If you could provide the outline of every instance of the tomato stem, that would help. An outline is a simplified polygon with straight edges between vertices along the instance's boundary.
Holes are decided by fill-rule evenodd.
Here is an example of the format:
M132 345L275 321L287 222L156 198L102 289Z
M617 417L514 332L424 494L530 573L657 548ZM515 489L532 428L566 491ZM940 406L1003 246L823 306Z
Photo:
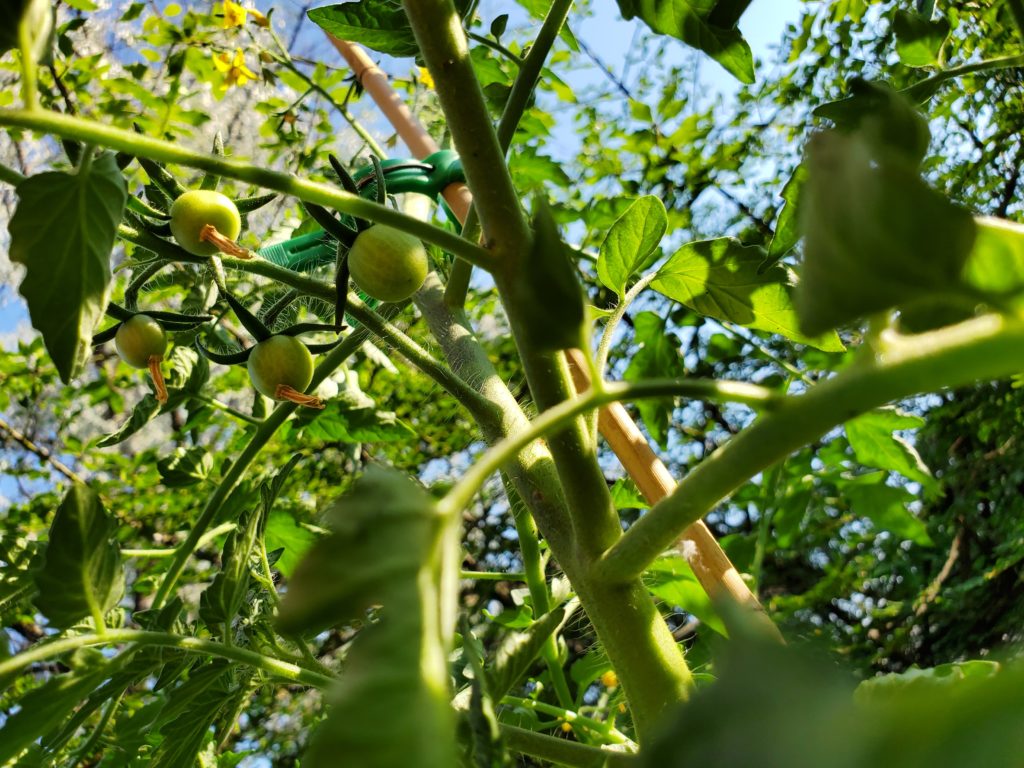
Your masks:
M148 368L154 384L156 392L156 398L159 404L164 406L168 401L168 393L163 375L162 376L161 364L163 360L163 355L151 355L148 360Z
M212 224L205 224L200 232L199 240L213 243L222 253L242 259L252 259L256 255L251 251L244 248L222 234Z
M290 401L302 406L317 409L325 409L325 404L320 398L313 395L309 395L299 392L289 385L283 384L279 384L275 391L275 399Z

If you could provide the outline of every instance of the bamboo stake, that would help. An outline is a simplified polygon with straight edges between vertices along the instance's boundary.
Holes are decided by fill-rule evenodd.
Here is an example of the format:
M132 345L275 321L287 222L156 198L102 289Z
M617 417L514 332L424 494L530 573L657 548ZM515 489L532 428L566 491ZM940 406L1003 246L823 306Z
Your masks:
M614 403L599 410L598 425L600 432L648 501L653 505L673 491L676 485L667 468L657 457L636 425L621 404ZM387 76L358 45L328 36L332 43L350 65L358 81L379 107L413 155L420 159L439 150L437 145L390 85ZM762 607L703 521L699 521L686 529L676 546L686 558L703 588L712 599L729 597L738 603L764 613ZM472 195L463 183L453 183L442 192L446 201L459 220L464 222L472 203ZM580 350L567 350L566 353L578 392L590 387L585 361ZM763 622L781 640L781 635L771 620Z

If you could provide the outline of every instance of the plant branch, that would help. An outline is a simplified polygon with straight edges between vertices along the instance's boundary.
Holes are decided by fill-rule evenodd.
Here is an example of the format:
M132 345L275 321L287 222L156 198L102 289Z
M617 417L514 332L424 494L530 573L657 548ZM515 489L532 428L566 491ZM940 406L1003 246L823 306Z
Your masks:
M73 482L83 484L87 484L85 480L53 455L46 447L38 445L27 436L0 417L0 433L4 434L27 450L35 455Z
M575 711L552 705L541 701L513 696L506 696L501 700L504 705L543 713L556 717L565 722L572 723L577 723L586 729L606 739L611 743L618 744L633 745L632 741L609 723L599 721L589 717L582 715Z
M1024 66L1024 54L1019 55L996 58L949 68L939 72L900 91L913 100L925 99L930 97L938 87L949 80L974 73L997 70L1020 67Z
M0 667L0 679L19 673L36 663L59 656L83 647L124 643L178 648L191 653L211 655L234 661L290 681L322 689L335 682L332 678L309 669L243 648L200 638L161 632L126 629L109 629L101 634L84 634L38 644L1 662Z
M452 0L406 0L404 6L422 55L434 79L437 93L465 172L468 187L472 191L487 245L498 259L493 264L517 258L524 244L530 242L531 236L486 107L483 94L474 72L465 35Z
M195 152L174 143L76 117L48 111L0 110L0 125L21 127L106 147L160 162L183 165L286 194L358 217L400 229L485 269L493 268L495 258L481 247L455 234L400 212L329 185L301 179L291 174L260 168L248 163L214 155Z
M575 768L636 768L639 760L631 754L590 746L560 738L553 737L510 725L501 724L500 729L505 742L511 750L560 765Z
M736 402L756 408L779 408L785 400L772 390L748 383L703 379L654 379L634 382L608 382L602 390L591 389L571 400L567 400L543 412L532 421L528 430L510 436L490 449L475 461L473 465L438 504L446 514L457 515L466 507L489 476L503 466L522 448L537 439L555 434L581 415L610 403L650 398L681 396L718 402Z
M878 350L865 350L865 356L838 376L814 387L802 396L788 398L778 409L755 422L696 467L678 484L677 489L643 516L602 558L594 570L600 578L615 583L635 578L687 528L752 477L851 418L892 401L923 392L1009 375L1024 369L1024 322L988 315L935 331L913 336L902 336L888 330L880 337Z

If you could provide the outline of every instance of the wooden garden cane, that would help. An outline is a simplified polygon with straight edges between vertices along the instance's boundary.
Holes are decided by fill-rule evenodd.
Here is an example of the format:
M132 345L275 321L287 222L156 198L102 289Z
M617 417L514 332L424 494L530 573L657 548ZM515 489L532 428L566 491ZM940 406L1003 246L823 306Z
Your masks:
M665 465L660 461L622 405L616 402L600 408L598 420L599 431L650 504L655 504L675 489L675 483ZM349 64L357 80L385 115L414 156L421 159L440 149L390 85L387 76L358 45L329 36L332 43ZM728 597L763 614L763 609L703 521L698 521L685 529L676 546L686 557L698 581L712 599ZM442 191L445 200L460 222L464 222L472 204L472 195L464 183L452 183ZM566 353L577 391L583 392L590 386L586 363L580 350L570 349ZM773 623L769 619L763 623L781 640L781 636Z

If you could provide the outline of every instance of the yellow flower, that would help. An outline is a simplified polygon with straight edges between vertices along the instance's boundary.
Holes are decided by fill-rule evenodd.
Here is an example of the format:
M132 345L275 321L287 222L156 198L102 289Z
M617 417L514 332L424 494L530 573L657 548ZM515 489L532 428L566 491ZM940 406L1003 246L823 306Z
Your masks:
M243 86L250 80L254 80L258 76L245 65L244 54L241 49L236 49L233 57L227 52L220 53L214 59L214 67L224 75L224 82L221 87L222 92L232 86Z
M435 83L431 74L427 68L423 67L419 67L418 70L420 79L424 86L431 90L435 90Z
M222 25L224 29L228 29L232 27L245 25L247 10L241 5L230 0L224 0L223 5L223 20Z
M570 733L573 729L572 725L568 722L561 722L561 730L566 733Z
M607 688L614 688L618 686L618 678L614 671L609 670L603 673L600 678L603 685Z

